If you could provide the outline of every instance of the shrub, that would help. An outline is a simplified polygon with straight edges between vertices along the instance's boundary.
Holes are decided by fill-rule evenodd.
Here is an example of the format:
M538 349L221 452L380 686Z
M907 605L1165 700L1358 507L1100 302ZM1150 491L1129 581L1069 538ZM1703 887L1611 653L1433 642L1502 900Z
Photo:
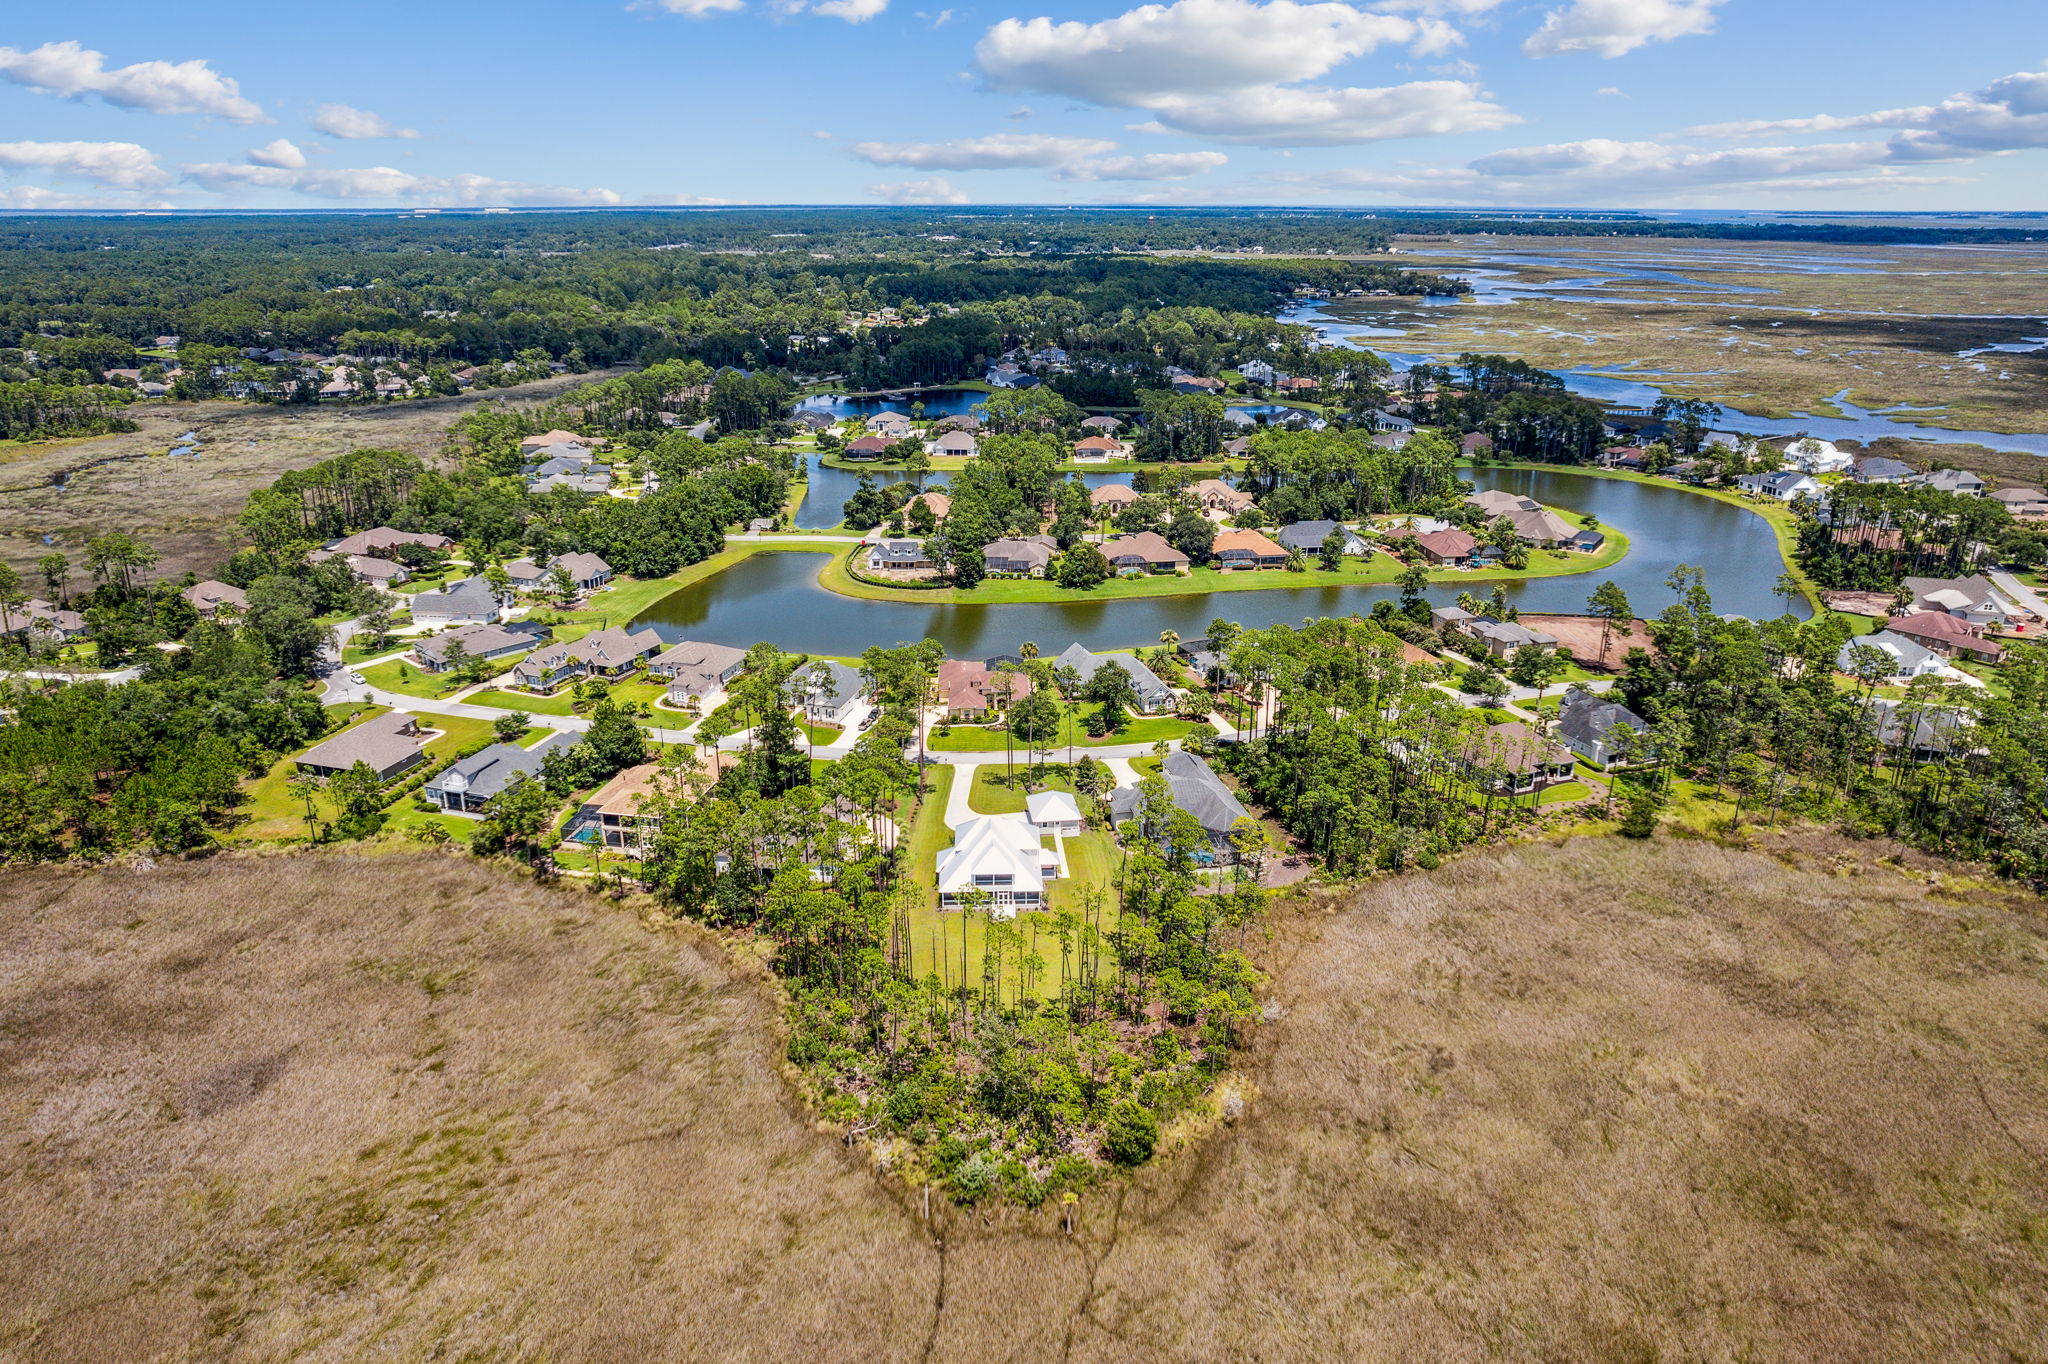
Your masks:
M1104 1151L1113 1162L1126 1166L1136 1166L1150 1159L1156 1148L1158 1133L1157 1120L1149 1110L1133 1100L1123 1100L1113 1108L1105 1129Z

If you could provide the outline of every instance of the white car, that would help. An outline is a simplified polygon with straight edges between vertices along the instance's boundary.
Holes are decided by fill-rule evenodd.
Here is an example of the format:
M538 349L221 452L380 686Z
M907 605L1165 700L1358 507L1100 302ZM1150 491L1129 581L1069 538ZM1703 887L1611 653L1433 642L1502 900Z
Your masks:
M359 685L366 685L366 679L360 672L351 672L348 679L353 683Z

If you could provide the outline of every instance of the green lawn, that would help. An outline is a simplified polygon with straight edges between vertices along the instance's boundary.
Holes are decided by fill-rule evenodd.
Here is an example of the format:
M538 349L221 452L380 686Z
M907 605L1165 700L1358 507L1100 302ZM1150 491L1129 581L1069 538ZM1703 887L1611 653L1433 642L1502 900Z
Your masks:
M277 760L265 774L244 786L247 799L240 809L248 817L235 833L239 839L273 840L304 833L303 804L287 790L287 782L295 770L296 754L289 754ZM353 716L352 723L338 725L314 742L320 742L356 724L386 713L386 707L364 703L344 703L324 707L331 723ZM330 812L324 809L320 812L325 819Z
M1062 708L1073 717L1073 742L1077 749L1183 738L1197 723L1170 717L1134 717L1122 731L1099 737L1090 736L1085 729L1086 718L1097 708L1083 702L1077 706L1067 705ZM1022 758L1027 756L1024 746L1008 736L1005 728L990 729L979 725L954 725L945 736L934 733L928 737L927 747L934 752L1005 752L1006 744ZM1058 732L1058 742L1051 745L1048 751L1061 751L1067 747L1068 722L1063 717Z
M379 689L409 696L432 699L445 696L464 685L447 673L427 673L408 659L394 659L359 670L368 684Z
M527 713L566 716L574 713L571 698L572 693L566 690L555 695L541 696L495 689L489 689L464 698L465 702Z
M1538 806L1561 803L1583 799L1593 794L1593 789L1584 782L1572 780L1544 789L1539 795L1537 802Z
M970 808L980 814L995 814L1025 811L1027 807L1027 794L1022 777L1024 765L1020 763L1017 768L1018 778L1014 786L1004 782L1005 770L1002 764L988 764L973 769L974 784L969 795ZM1064 775L1047 774L1043 779L1033 784L1031 790L1057 790L1073 792L1072 780Z
M839 727L814 725L805 720L799 719L796 726L810 744L817 747L825 747L837 741L845 731Z

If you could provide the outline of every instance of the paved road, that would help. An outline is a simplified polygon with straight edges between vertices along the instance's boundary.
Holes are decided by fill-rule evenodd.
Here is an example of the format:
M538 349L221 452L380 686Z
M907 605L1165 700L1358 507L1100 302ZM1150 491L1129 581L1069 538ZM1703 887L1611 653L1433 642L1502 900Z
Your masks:
M2010 572L1993 569L1989 575L1993 582L2023 608L2043 618L2048 618L2048 603L2041 596L2021 582Z

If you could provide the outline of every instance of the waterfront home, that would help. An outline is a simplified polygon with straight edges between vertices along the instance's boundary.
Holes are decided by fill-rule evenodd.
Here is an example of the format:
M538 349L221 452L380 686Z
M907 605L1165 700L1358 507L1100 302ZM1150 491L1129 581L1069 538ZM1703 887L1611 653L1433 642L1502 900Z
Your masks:
M1176 393L1185 394L1217 396L1224 392L1227 386L1221 378L1182 374L1171 379L1173 389Z
M1038 379L1017 365L1005 363L990 367L985 374L985 381L992 387L1002 389L1018 389L1037 386Z
M0 604L0 637L20 634L40 640L68 641L85 637L88 629L86 620L80 613L59 607L44 599L31 597L13 606Z
M704 698L721 690L744 669L746 652L733 646L693 641L682 641L670 646L648 659L645 670L650 676L668 681L668 699L678 705L691 697Z
M210 579L195 584L183 590L180 595L191 604L202 618L213 619L223 607L239 614L247 610L247 597L242 589Z
M1854 462L1851 456L1842 451L1831 442L1808 436L1793 439L1783 447L1785 458L1795 467L1805 472L1816 475L1842 472L1851 468Z
M1318 555L1325 539L1334 532L1340 534L1343 542L1342 555L1360 557L1370 554L1370 547L1363 537L1349 527L1332 520L1312 520L1293 523L1278 530L1273 538L1286 549L1297 550L1306 555Z
M551 575L557 567L566 572L571 582L579 591L588 592L605 585L614 577L614 570L603 558L593 553L574 552L557 557L547 566Z
M843 728L855 711L865 701L865 685L859 671L835 661L819 660L800 667L791 675L788 684L790 696L804 711L811 725Z
M854 461L861 461L878 459L887 452L893 442L887 438L879 435L866 435L848 442L843 448L843 454L846 459Z
M1031 825L1043 835L1073 836L1080 834L1085 826L1083 815L1073 795L1064 791L1048 790L1030 794L1027 798L1027 812Z
M949 719L984 720L1032 691L1033 685L1028 675L1020 671L992 667L983 661L950 659L942 662L936 677L937 687Z
M818 409L806 409L797 412L791 420L793 425L813 433L836 428L840 419L828 412Z
M1132 448L1126 443L1109 436L1096 435L1082 438L1074 444L1072 456L1075 463L1102 463L1127 456Z
M957 413L939 419L932 428L935 433L957 430L978 436L984 433L984 423L978 418L970 413Z
M435 626L496 622L505 604L481 575L446 584L443 588L418 593L411 598L411 610L415 624Z
M547 627L523 622L516 628L491 623L471 625L442 634L412 641L410 650L413 660L424 672L437 673L447 670L449 654L459 646L461 655L471 659L489 660L526 650L547 637Z
M479 817L488 801L522 779L537 778L548 753L567 750L583 739L580 733L555 733L531 748L505 743L495 744L455 763L431 779L422 787L422 795L445 813Z
M872 435L882 436L892 440L902 439L912 434L913 424L907 416L895 411L884 411L871 415L864 423L865 430Z
M1430 612L1432 628L1440 632L1451 630L1464 632L1469 622L1477 619L1472 613L1459 606L1451 605L1432 608Z
M1051 536L1038 535L1026 537L1008 537L994 541L984 548L984 565L986 573L1007 576L1042 577L1046 574L1058 545Z
M1469 776L1506 795L1521 795L1571 780L1576 769L1572 752L1520 721L1514 721L1485 730L1466 739L1458 754Z
M382 555L402 546L415 545L434 550L447 550L454 544L448 537L432 533L399 531L384 525L333 541L324 547L328 556Z
M1605 767L1614 761L1629 746L1631 734L1647 733L1648 725L1643 718L1619 703L1606 700L1574 685L1565 693L1558 718L1557 735L1564 745L1590 763Z
M931 512L935 521L942 522L950 515L951 501L949 494L935 491L925 491L913 496L905 505L906 516L912 507L922 505Z
M2003 505L2015 519L2037 519L2048 517L2048 494L2039 488L2025 487L2000 488L1990 494L1991 499Z
M1101 544L1100 550L1114 569L1121 573L1143 573L1176 572L1189 567L1189 557L1173 547L1156 532L1145 531L1114 537Z
M1820 495L1821 487L1816 480L1806 473L1795 471L1780 471L1772 473L1740 475L1736 480L1737 487L1753 496L1789 502L1800 496L1814 498Z
M1930 490L1959 496L1974 497L1983 495L1987 485L1980 477L1965 470L1955 469L1937 469L1921 475L1911 482Z
M1024 812L966 818L954 828L954 844L936 855L936 875L940 909L961 909L978 896L992 917L1009 920L1019 911L1046 908L1046 883L1060 877L1058 854L1043 847L1041 834Z
M634 632L616 626L586 635L580 639L540 649L514 665L509 675L516 687L545 694L567 682L589 677L616 679L631 673L641 662L662 650L662 640L651 627Z
M920 571L932 569L934 565L921 541L913 539L883 539L870 546L866 560L869 571Z
M1948 667L1941 655L1902 635L1894 633L1887 629L1846 642L1837 656L1837 668L1842 672L1856 675L1853 653L1860 648L1875 649L1888 657L1891 671L1882 675L1887 678L1911 678L1942 673Z
M1163 759L1159 770L1176 807L1192 816L1204 832L1214 857L1226 862L1235 860L1236 851L1230 837L1239 819L1249 818L1249 811L1201 756L1177 749ZM1110 796L1111 823L1122 833L1141 820L1142 808L1141 792L1137 786L1120 786ZM1165 830L1139 830L1141 836L1161 837Z
M1256 530L1232 529L1220 531L1212 544L1212 555L1220 567L1228 569L1241 568L1263 569L1284 567L1288 558L1288 549Z
M926 444L926 451L933 456L960 458L970 458L978 455L979 441L973 433L951 429Z
M1482 618L1475 618L1463 623L1462 632L1481 642L1488 654L1497 659L1505 659L1521 648L1533 646L1553 651L1559 643L1555 637L1513 621L1499 622Z
M1478 545L1477 540L1466 531L1455 529L1448 529L1415 536L1414 542L1426 561L1435 566L1455 566L1470 562Z
M1057 666L1072 667L1080 677L1084 688L1101 667L1116 667L1127 674L1137 695L1140 709L1148 713L1157 713L1170 707L1173 699L1173 689L1130 654L1094 654L1076 642L1058 657Z
M1140 499L1140 494L1128 484L1106 484L1090 491L1090 503L1096 510L1111 513L1122 511Z
M1938 611L1959 617L1974 624L1995 627L2005 626L2027 614L1985 575L1961 578L1905 577L1902 589L1912 597L1913 609L1917 611Z
M1876 484L1892 484L1905 483L1917 477L1916 471L1908 464L1894 458L1878 456L1864 456L1853 461L1852 478L1858 482Z
M1188 492L1205 511L1219 511L1229 514L1234 514L1251 506L1254 500L1252 496L1216 478L1207 478L1190 485Z
M308 750L294 761L298 770L319 778L330 778L353 767L358 762L364 763L384 782L423 762L425 738L415 716L400 711L373 717Z
M1506 513L1493 519L1508 522L1520 538L1541 547L1550 548L1570 541L1576 533L1576 529L1556 513L1546 508L1538 507L1533 509L1520 509Z
M1187 661L1199 678L1209 685L1233 685L1237 679L1231 671L1226 656L1213 647L1207 637L1190 641L1184 639L1176 647L1176 652Z
M2003 645L1984 637L1984 626L1942 611L1916 611L1893 617L1884 628L1948 658L1966 655L1985 662L1996 663L2002 660Z
M654 793L655 780L660 771L660 763L646 763L624 769L588 797L573 823L579 831L587 831L609 848L632 853L642 852L651 844L659 826L659 818L644 808Z
M1567 547L1577 552L1592 554L1597 553L1604 547L1606 538L1603 531L1593 528L1583 528L1574 532L1567 543Z
M1464 501L1490 519L1513 512L1538 510L1541 506L1534 499L1496 489L1489 489L1467 496Z

